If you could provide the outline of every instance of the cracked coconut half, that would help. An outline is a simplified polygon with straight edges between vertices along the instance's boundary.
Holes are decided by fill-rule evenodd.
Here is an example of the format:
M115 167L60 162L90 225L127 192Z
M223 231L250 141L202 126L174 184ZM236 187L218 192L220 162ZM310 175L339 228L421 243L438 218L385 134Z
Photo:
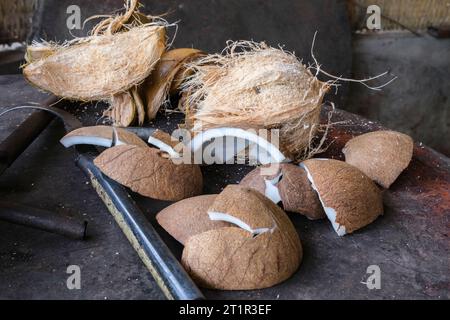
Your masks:
M373 180L385 188L389 188L392 183L396 180L403 170L407 168L412 158L413 152L413 139L407 135L393 131L377 131L360 135L348 141L342 151L344 153L346 162L358 168Z
M236 185L229 185L218 195L214 195L207 199L185 200L186 210L191 211L186 217L181 217L186 211L182 208L176 212L174 208L168 209L170 213L162 211L159 218L166 230L178 237L182 236L185 246L182 256L183 265L196 282L203 287L227 290L243 290L258 289L273 286L289 278L298 268L302 259L302 247L297 232L284 211L263 195L254 190ZM198 233L187 231L181 232L176 229L187 228L190 224L179 223L199 214L203 215L197 221L203 227L197 227ZM211 221L205 222L205 208ZM203 213L193 214L191 209L198 210Z
M164 152L154 148L131 145L117 145L102 152L94 161L95 165L106 175L119 183L144 196L159 200L176 201L202 194L203 182L202 174L198 165L184 164L174 164L171 159L164 156Z
M283 163L284 164L273 164L274 169L278 169L276 173L272 173L268 166L259 167L253 170L244 177L240 183L240 185L254 189L265 195L275 203L281 203L285 211L300 213L310 219L320 219L326 217L317 194L312 187L310 182L304 169L296 165Z
M378 216L383 214L383 209L382 194L380 190L373 181L357 168L345 162L331 159L309 159L300 164L306 171L313 188L316 190L325 212L334 229L339 236L351 233L373 222Z

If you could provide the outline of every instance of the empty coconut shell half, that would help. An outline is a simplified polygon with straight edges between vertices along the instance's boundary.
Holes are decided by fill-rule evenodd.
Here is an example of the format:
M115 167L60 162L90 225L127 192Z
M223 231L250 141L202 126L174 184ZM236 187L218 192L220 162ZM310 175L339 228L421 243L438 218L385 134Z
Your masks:
M232 224L232 226L213 229L190 237L187 241L182 256L182 263L194 280L200 285L208 288L228 290L245 290L265 288L275 285L289 278L297 269L302 259L302 247L297 232L285 212L262 194L252 189L230 184L217 196L208 210L209 218L216 221L224 221Z
M203 186L202 174L198 165L180 164L175 164L169 159L163 157L163 152L154 148L131 145L118 145L103 151L94 161L95 165L106 175L119 183L144 196L159 200L176 201L195 196L201 194Z
M335 231L341 236L350 233L367 225L374 221L379 215L383 214L383 209L382 194L380 190L373 181L357 168L345 162L331 159L311 159L300 163L305 169L313 187L317 191L323 207L328 218L331 222Z
M192 236L211 230L229 226L232 224L222 221L214 221L209 218L208 213L208 209L216 198L217 195L213 194L214 195L203 195L190 198L179 201L167 207L158 213L156 217L159 224L173 237L178 241L183 244Z
M95 126L83 127L72 131L65 135L60 141L66 148L76 145L85 144L107 147L108 148L113 146L122 144L142 146L147 148L147 144L135 134L124 129L110 126L98 125L100 126Z
M284 210L299 213L304 215L310 219L318 219L325 218L326 216L316 192L312 187L305 170L297 165L284 163L272 165L274 169L278 169L276 173L270 171L268 166L259 167L253 170L244 177L239 185L254 189L262 193L276 203L282 203Z
M392 183L396 180L403 170L407 168L412 158L413 152L413 139L407 135L393 131L377 131L360 135L348 141L342 151L344 153L346 162L358 168L373 180L385 188L389 188Z

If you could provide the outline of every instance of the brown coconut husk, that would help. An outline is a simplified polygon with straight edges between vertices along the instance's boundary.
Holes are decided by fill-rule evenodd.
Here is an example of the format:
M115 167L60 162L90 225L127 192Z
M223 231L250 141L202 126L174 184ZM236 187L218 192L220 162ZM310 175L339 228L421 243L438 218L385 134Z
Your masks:
M180 48L165 52L155 67L155 69L152 73L139 88L141 95L145 97L146 109L147 116L149 120L154 119L158 111L167 99L173 82L174 78L187 62L191 61L197 58L205 55L202 51L191 48Z
M25 78L37 87L61 97L70 99L87 101L98 100L107 100L112 96L118 93L124 92L143 81L150 74L165 48L165 28L160 25L144 25L125 32L109 35L89 36L67 46L62 46L49 56L26 65L23 71Z
M164 51L166 44L165 28L169 24L161 18L143 14L139 11L140 3L136 0L126 0L125 5L125 12L107 16L93 16L84 22L98 18L104 18L92 30L89 36L68 41L62 45L46 42L39 43L35 42L27 48L26 58L27 62L23 71L25 78L33 84L43 90L64 98L86 101L104 100L109 102L111 107L104 115L110 118L114 124L125 126L129 125L137 120L138 125L142 125L145 118L144 104L137 90L137 86L147 78Z
M183 100L185 104L180 108L186 112L186 125L195 132L216 127L234 127L260 129L280 129L280 143L281 151L288 157L294 160L302 158L318 128L320 112L323 98L329 87L328 83L321 82L310 71L308 67L304 65L292 54L283 50L270 47L263 43L245 42L236 42L228 45L225 54L221 55L215 54L196 61L190 65L194 73L183 86L183 90L186 95Z

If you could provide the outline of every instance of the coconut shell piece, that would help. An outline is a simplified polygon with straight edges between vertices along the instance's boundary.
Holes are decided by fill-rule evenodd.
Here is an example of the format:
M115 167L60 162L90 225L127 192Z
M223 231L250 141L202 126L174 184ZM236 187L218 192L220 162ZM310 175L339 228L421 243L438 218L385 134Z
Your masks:
M165 27L156 25L145 25L132 28L128 31L113 34L95 35L81 39L66 46L59 47L57 51L49 56L30 63L24 68L23 73L26 79L39 88L52 93L58 96L76 100L106 100L117 93L126 91L146 79L165 50Z
M380 190L373 181L357 168L345 162L331 159L311 159L305 161L301 164L306 170L313 187L317 191L323 207L328 218L331 222L335 231L341 236L350 233L363 227L374 221L378 216L383 214L383 209L382 194Z
M66 148L80 144L87 144L108 147L108 148L114 145L119 145L123 144L134 145L145 147L147 147L147 144L135 134L124 129L108 126L101 125L97 126L83 127L72 131L65 135L60 141Z
M189 48L181 48L179 49L175 49L165 52L148 79L141 85L140 90L145 97L147 114L149 120L154 119L159 109L166 99L170 89L173 79L185 62L190 61L195 58L204 55L200 50Z
M162 151L166 152L171 158L176 158L180 157L180 153L176 151L177 147L180 142L176 140L173 140L171 136L167 133L161 130L157 129L150 135L147 142L153 145Z
M209 218L207 211L215 199L217 195L202 195L179 201L167 207L158 213L156 217L158 222L171 236L184 245L190 237L210 230L231 226L231 224L223 221L214 221Z
M134 102L136 108L138 124L140 126L142 126L145 120L145 106L136 86L129 91Z
M358 168L373 180L385 188L389 188L392 183L396 180L403 170L407 168L412 158L413 152L413 141L410 136L394 131L377 131L364 134L354 138L347 142L342 151L345 155L345 161L350 164Z
M181 164L175 164L169 159L163 157L161 151L154 148L129 145L118 145L103 151L94 161L95 165L105 174L112 179L138 193L144 196L156 199L170 201L176 201L201 194L203 185L201 172L199 166L195 165Z
M304 215L310 219L318 219L325 218L326 216L316 192L312 187L305 170L297 165L283 163L278 165L278 173L267 172L267 175L262 168L267 170L267 166L259 167L248 173L241 181L239 185L254 189L272 199L270 193L274 192L280 194L278 199L275 194L275 199L280 200L283 206L284 210L299 213ZM278 175L279 181L275 183L271 183ZM275 203L280 202L275 200Z
M110 108L104 112L104 116L112 120L114 124L119 126L126 127L130 126L133 122L136 116L136 105L134 100L129 91L113 95L110 101Z
M302 248L297 232L284 211L257 191L239 186L232 185L226 187L223 192L219 194L208 211L210 217L214 210L221 210L229 216L246 224L254 231L261 230L256 233L247 230L239 225L210 230L193 236L187 240L182 256L182 263L195 281L201 286L208 288L230 290L243 290L258 289L273 286L287 279L297 270L302 258Z

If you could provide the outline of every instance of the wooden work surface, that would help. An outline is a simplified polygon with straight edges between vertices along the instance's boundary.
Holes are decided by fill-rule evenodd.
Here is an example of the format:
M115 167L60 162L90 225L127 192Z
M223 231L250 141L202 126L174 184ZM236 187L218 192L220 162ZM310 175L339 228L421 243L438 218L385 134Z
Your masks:
M304 246L304 259L298 272L286 282L268 289L252 291L203 291L208 298L243 299L387 299L424 298L441 299L450 298L450 274L449 270L450 160L423 145L416 144L412 163L384 195L385 214L370 225L353 234L341 238L336 235L328 221L310 221L299 215L290 215ZM89 221L87 241L70 240L60 236L0 221L0 299L164 299L162 293L84 176L74 163L74 152L63 148L58 141L65 132L61 123L54 121L14 164L0 178L0 198L33 206L85 217ZM342 159L341 148L352 136L379 129L380 125L338 109L331 120L336 123L328 137L334 140L324 156ZM0 76L0 110L7 106L43 101L45 95L28 86L21 76ZM205 180L204 193L217 193L227 184L238 182L251 168L243 166L214 166L202 167ZM29 112L16 112L0 118L0 139L5 138ZM134 195L139 205L153 224L155 214L170 203L147 199ZM66 267L73 264L81 266L81 290L67 290L66 285ZM381 290L369 290L363 283L367 277L366 270L369 265L378 265L381 270ZM102 107L85 105L72 110L86 124L93 124ZM179 256L182 248L164 232L158 228L172 250ZM176 122L161 115L156 125L173 127Z

